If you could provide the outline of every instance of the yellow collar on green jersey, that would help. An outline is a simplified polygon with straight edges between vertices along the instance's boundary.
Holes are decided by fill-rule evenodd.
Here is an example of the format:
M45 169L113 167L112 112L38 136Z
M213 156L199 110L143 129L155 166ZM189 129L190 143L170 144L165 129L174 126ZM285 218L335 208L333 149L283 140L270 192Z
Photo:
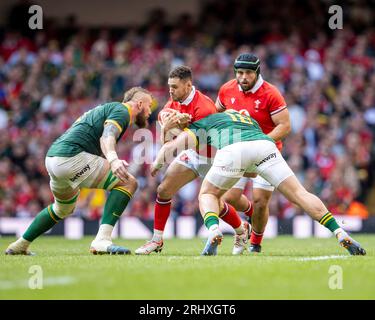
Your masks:
M122 103L122 105L126 108L127 108L129 115L130 119L129 120L129 127L132 121L132 110L130 106L125 103Z

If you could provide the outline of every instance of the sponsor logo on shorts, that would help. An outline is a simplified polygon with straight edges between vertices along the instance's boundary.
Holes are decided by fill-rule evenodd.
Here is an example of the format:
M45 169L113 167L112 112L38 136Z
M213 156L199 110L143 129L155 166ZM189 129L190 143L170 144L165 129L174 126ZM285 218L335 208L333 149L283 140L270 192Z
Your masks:
M77 179L83 175L88 171L90 170L90 168L89 164L87 165L79 172L73 177L69 179L72 182L76 181Z
M219 168L223 171L233 173L240 173L245 171L245 169L239 168L233 168L226 166L219 166Z
M276 153L273 153L269 155L258 163L254 165L257 167L269 160L273 158L276 158Z

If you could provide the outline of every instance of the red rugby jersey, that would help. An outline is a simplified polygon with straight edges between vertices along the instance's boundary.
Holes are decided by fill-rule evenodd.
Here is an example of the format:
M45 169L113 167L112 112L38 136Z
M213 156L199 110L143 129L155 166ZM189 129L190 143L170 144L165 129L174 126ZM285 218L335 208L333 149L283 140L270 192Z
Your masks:
M192 116L191 123L197 121L209 115L217 112L216 107L214 103L210 98L203 94L193 86L190 95L186 99L186 100L181 103L177 101L174 101L170 98L166 104L163 109L166 108L170 108L178 111L182 113L187 113Z
M191 92L187 98L182 102L174 101L170 98L166 104L163 109L166 108L170 108L178 111L182 113L187 113L192 116L191 123L197 121L209 115L217 112L215 104L210 98L203 94L193 86ZM205 146L201 149L197 150L198 153L207 157L211 157L214 153L211 147Z
M250 116L256 120L265 134L267 134L273 130L276 126L273 122L271 116L274 115L283 110L287 107L285 100L277 88L268 82L262 79L260 74L258 79L254 86L251 90L244 92L235 79L233 79L221 86L218 96L218 101L220 105L224 110L229 109L233 109ZM277 140L276 145L280 151L282 147L282 142Z

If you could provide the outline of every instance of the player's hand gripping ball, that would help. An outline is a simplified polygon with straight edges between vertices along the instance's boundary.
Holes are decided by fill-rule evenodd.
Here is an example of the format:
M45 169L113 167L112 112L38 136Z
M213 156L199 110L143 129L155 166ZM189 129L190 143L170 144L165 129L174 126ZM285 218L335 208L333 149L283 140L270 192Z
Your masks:
M161 127L163 128L165 137L164 136L164 141L167 142L171 140L177 136L188 124L190 120L191 116L185 113L181 113L176 110L168 108L165 108L159 112L158 117L158 121Z

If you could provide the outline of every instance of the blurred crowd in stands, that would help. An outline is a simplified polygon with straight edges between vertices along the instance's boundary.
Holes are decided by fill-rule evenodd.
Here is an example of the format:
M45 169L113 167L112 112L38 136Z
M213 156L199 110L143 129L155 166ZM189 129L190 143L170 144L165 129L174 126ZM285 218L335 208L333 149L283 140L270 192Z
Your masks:
M144 26L109 29L89 29L79 25L79 19L70 16L66 25L59 25L47 17L42 31L30 31L15 23L16 8L10 14L10 24L1 32L0 43L0 217L17 216L33 216L53 200L44 163L45 154L51 143L83 112L101 103L114 100L120 101L125 90L133 86L142 86L150 90L159 102L149 122L155 139L150 148L158 144L156 125L157 113L168 99L167 75L170 69L177 65L184 64L192 67L195 86L215 100L219 87L234 76L232 66L234 59L240 52L251 51L260 56L262 77L279 88L287 102L292 124L292 132L285 141L283 154L306 188L320 196L334 214L349 214L364 217L375 214L375 210L365 206L374 183L375 163L374 159L375 109L375 45L374 12L365 1L348 2L344 12L344 29L330 30L327 23L329 16L326 1L285 1L282 7L262 1L238 1L206 1L198 17L183 15L173 23L167 23L166 11L155 9ZM148 164L132 167L139 181L139 189L126 212L147 219L152 218L156 187L160 178L150 178ZM198 214L197 194L201 183L197 180L183 188L174 200L173 213L178 216ZM105 192L82 190L76 214L92 220L99 217L105 200ZM270 209L271 215L288 218L303 213L290 204L276 191ZM133 128L119 144L118 151L122 158L133 161ZM251 199L251 181L245 191Z

